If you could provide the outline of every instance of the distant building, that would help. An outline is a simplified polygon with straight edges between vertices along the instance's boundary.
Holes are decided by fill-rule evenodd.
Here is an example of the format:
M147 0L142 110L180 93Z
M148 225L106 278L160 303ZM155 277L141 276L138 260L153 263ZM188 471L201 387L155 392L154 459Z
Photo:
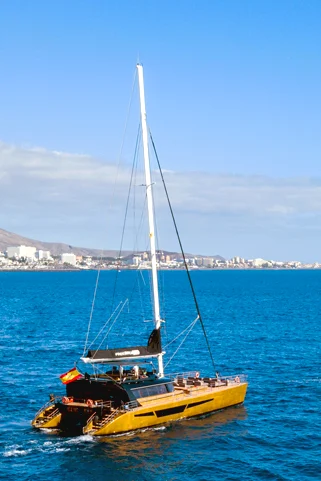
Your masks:
M257 259L253 259L252 264L253 266L258 267L262 267L264 265L269 263L270 262L261 258L255 258Z
M38 260L51 260L52 258L50 254L50 251L38 250L36 253L36 258L37 256Z
M8 258L15 258L20 259L35 260L36 248L31 246L27 246L21 245L19 246L14 246L8 247L6 252Z
M62 254L61 255L61 262L63 263L67 263L74 266L76 265L76 255L72 253L64 253Z
M133 265L137 266L139 265L141 261L141 257L139 256L134 256L132 260L133 264Z
M212 258L203 258L203 266L210 268L213 267L214 261L214 259Z
M0 265L3 265L8 263L10 261L4 256L6 255L2 252L0 252Z

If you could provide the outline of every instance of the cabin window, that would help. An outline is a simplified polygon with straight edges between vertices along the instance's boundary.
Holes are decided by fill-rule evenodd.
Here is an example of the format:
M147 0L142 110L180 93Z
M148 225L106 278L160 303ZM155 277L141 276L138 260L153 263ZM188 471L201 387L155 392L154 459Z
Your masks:
M136 397L137 398L141 398L149 396L153 396L167 393L168 391L165 384L158 384L158 385L142 387L140 388L133 389L133 392Z

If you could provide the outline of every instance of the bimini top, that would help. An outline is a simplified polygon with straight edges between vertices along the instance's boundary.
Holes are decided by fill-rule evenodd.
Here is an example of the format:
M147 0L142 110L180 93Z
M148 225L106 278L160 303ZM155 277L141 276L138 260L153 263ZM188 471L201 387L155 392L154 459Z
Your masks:
M85 363L115 363L119 361L123 363L128 360L137 360L155 358L160 354L162 354L160 333L160 329L154 329L149 337L147 346L138 346L114 349L98 350L89 350L86 356L80 359Z

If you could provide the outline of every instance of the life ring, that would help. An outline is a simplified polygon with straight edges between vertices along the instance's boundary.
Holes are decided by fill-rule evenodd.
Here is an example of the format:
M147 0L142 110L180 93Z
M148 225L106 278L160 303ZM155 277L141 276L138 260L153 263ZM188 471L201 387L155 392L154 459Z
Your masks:
M200 373L198 372L195 373L195 378L198 379L200 375Z
M93 407L94 405L94 404L93 400L89 399L88 399L86 403L88 407Z
M239 376L236 376L234 380L235 380L236 383L240 383L240 379Z

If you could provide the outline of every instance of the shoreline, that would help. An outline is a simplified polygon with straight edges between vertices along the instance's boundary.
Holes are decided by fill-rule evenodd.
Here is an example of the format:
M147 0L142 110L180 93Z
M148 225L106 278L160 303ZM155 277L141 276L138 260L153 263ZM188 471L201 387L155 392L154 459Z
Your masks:
M94 268L88 269L71 268L67 269L0 269L0 273L3 272L26 272L30 273L35 272L39 273L40 272L74 272L103 271L117 271L121 272L134 271L140 270L141 271L151 271L151 269L143 269L125 268L121 269L117 268ZM321 265L320 267L311 267L291 268L281 267L259 268L228 268L230 267L221 268L189 269L189 272L197 272L220 271L304 271L309 270L313 271L321 269ZM159 268L158 271L185 271L185 268Z

